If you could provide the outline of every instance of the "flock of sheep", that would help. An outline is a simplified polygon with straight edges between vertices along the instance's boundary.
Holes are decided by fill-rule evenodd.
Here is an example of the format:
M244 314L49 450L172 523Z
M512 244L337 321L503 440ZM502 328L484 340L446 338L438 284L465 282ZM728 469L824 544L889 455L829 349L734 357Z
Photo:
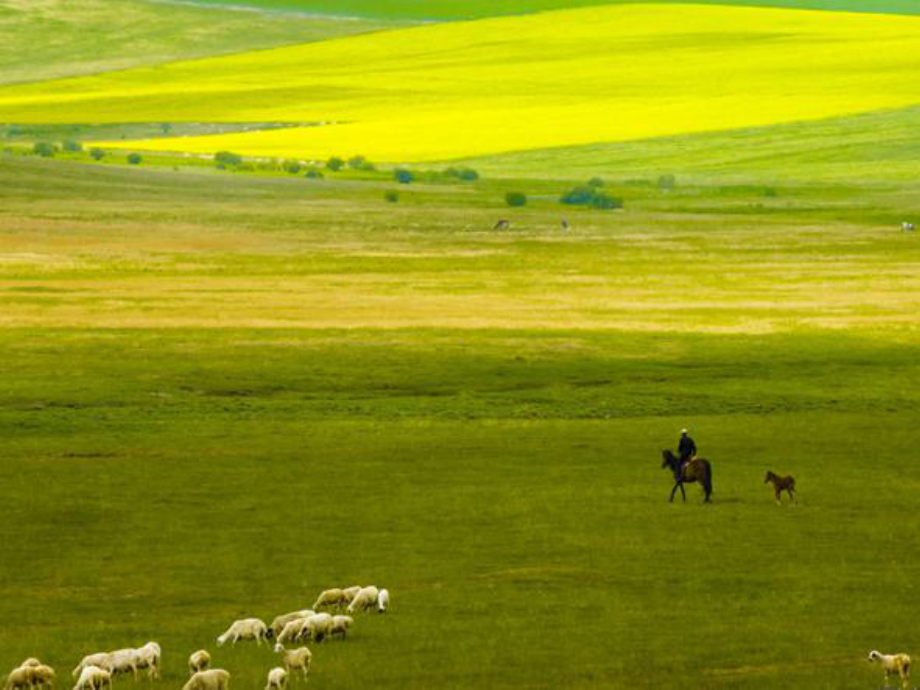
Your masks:
M299 671L306 682L313 655L307 646L289 649L284 646L289 643L322 642L326 639L338 636L344 639L354 620L351 614L371 611L386 612L390 604L390 591L373 586L344 588L323 591L311 608L277 616L269 626L257 618L237 620L217 640L218 647L228 642L234 645L239 641L254 641L258 644L273 638L277 641L273 650L281 655L281 665L269 670L265 690L285 690L289 677ZM76 681L75 690L111 690L113 678L130 673L136 682L141 671L146 671L149 679L159 679L161 664L161 646L155 642L150 642L137 649L128 648L88 655L71 672ZM210 668L211 656L207 650L202 649L190 654L188 665L190 678L182 690L227 690L231 676L227 670ZM56 671L34 658L26 660L8 675L2 690L40 690L53 688Z

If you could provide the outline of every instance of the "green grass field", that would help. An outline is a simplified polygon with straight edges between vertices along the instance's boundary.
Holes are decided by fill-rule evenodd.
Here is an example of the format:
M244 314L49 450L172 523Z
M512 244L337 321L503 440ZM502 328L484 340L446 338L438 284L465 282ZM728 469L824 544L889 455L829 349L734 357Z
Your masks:
M4 520L0 553L5 590L0 668L34 653L67 670L86 652L158 639L166 652L166 686L179 687L187 653L206 645L236 616L271 616L304 605L328 585L375 582L393 590L393 612L357 621L353 640L316 647L311 687L874 687L879 676L861 659L870 648L915 650L920 642L911 608L888 603L913 594L918 580L914 470L920 365L916 361L920 244L895 222L917 211L913 183L799 185L767 200L759 187L680 186L670 193L624 184L627 211L567 213L574 228L565 236L556 227L563 211L549 198L510 214L500 203L509 180L409 188L397 206L382 202L383 184L130 169L0 157L0 300L2 304ZM658 457L687 424L715 466L715 505L702 506L695 486L686 505L666 503L670 484ZM239 687L258 687L274 656L246 646L216 653ZM770 468L797 475L800 506L777 508L761 476ZM515 223L508 234L489 231L502 215ZM538 191L551 196L562 183L546 181Z
M519 48L511 69L518 91L493 89L508 114L536 78L545 100L568 57L584 68L587 45L574 33L539 49L539 30L502 37L500 27L553 24L544 17L489 19L493 34L458 23L166 66L163 61L387 28L387 21L316 20L309 12L445 18L530 11L559 3L346 3L296 2L295 14L122 0L0 0L0 82L33 82L0 89L0 477L0 675L32 655L56 667L61 688L83 654L158 641L164 649L164 679L148 688L182 688L189 653L204 646L233 676L233 690L261 689L278 656L249 644L217 649L215 639L235 618L276 615L310 605L323 588L372 583L392 591L392 611L358 618L349 641L315 644L309 688L673 688L851 690L881 687L882 673L865 661L869 649L920 655L920 625L912 605L920 585L917 449L920 445L920 236L899 226L920 219L920 111L914 99L912 19L808 14L812 34L795 21L705 36L688 23L686 55L722 56L758 56L759 62L734 71L736 93L837 98L862 108L826 108L813 119L702 126L630 140L537 141L522 151L470 147L461 130L447 132L482 178L464 183L436 174L446 163L413 164L422 181L398 186L384 158L375 171L326 171L324 180L283 173L275 161L248 159L246 168L219 170L210 159L144 150L141 165L127 165L130 140L193 140L196 135L244 136L242 127L319 120L328 103L382 112L406 94L406 74L431 93L469 99L479 86L459 78L487 60L487 45L405 42L415 35L492 38ZM690 485L687 503L667 503L672 484L659 455L686 425L714 467L714 504ZM625 206L615 212L563 206L560 195L593 176ZM113 142L98 163L85 150L27 156L33 141ZM763 477L767 469L797 477L799 504L776 506ZM835 8L907 12L912 4L841 2ZM594 25L595 73L612 50ZM655 42L622 46L622 58L655 55ZM885 52L859 28L885 25ZM526 207L508 208L505 194L526 192ZM567 92L594 98L587 76ZM536 116L519 124L534 130L556 121ZM46 82L50 77L99 72L92 78ZM656 95L637 80L638 103ZM226 98L192 96L226 86ZM805 54L831 59L802 69ZM44 39L57 26L60 50Z

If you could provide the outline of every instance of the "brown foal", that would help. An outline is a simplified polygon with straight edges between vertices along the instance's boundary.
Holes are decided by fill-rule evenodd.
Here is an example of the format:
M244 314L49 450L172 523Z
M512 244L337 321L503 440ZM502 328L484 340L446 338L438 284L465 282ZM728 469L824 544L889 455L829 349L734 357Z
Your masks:
M793 502L797 502L795 494L795 479L791 476L780 476L768 470L763 483L772 483L774 488L775 500L779 505L781 502L781 495L783 491L786 491Z

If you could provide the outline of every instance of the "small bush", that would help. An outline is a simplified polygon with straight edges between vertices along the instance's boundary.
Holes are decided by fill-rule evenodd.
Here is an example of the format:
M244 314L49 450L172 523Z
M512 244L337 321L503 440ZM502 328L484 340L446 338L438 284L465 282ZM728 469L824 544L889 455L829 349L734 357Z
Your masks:
M399 200L399 192L394 190L390 190L385 192L384 197L385 200L390 203L397 203Z
M127 162L131 165L137 165L141 164L143 159L141 155L137 153L132 153L127 156Z
M401 184L411 184L415 179L415 174L408 170L401 169L394 172L394 177L397 182Z
M74 141L69 140L64 142L62 147L64 151L73 152L79 152L83 150L83 147L81 143Z
M57 151L57 149L54 145L47 142L36 142L32 149L34 154L43 157L53 157Z
M770 198L775 198L779 196L778 190L774 188L770 187L765 189L763 193L765 197Z
M508 192L505 196L505 201L508 206L515 207L521 207L526 205L527 201L527 196L521 192Z
M214 156L214 160L218 167L227 167L238 166L242 163L243 159L241 155L228 151L218 151Z
M323 179L324 176L320 170L313 168L309 168L305 174L305 178L310 179Z
M676 187L676 180L675 175L669 174L659 176L657 183L657 187L661 190L667 191L672 190Z
M94 147L90 149L89 154L94 160L99 161L106 155L104 150L98 147Z
M358 155L350 158L347 162L348 167L354 170L362 170L367 163L367 160L364 156Z
M445 176L453 178L463 181L477 181L480 177L479 173L475 170L471 168L452 168L445 170Z
M588 181L587 186L594 188L598 188L603 187L605 183L603 179L599 177L593 177Z
M623 204L622 200L599 191L594 187L585 185L574 188L565 194L560 199L561 203L569 205L579 205L588 206L602 210L606 210L622 208Z
M282 167L284 171L290 174L295 175L300 174L302 167L299 161L294 160L290 160L285 160Z
M331 157L326 164L327 169L331 171L336 172L340 170L344 167L345 163L341 158L337 157Z

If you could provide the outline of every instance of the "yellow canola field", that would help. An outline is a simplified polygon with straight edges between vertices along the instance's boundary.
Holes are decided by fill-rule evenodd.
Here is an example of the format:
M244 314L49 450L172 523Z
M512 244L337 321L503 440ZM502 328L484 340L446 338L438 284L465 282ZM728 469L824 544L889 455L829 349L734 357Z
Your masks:
M404 29L319 43L80 78L0 89L0 121L37 123L92 122L324 122L328 125L226 135L100 143L112 147L206 153L226 149L249 155L313 158L362 154L379 161L404 162L430 161L522 150L615 141L815 119L920 103L920 17L772 9L683 5L620 5Z

